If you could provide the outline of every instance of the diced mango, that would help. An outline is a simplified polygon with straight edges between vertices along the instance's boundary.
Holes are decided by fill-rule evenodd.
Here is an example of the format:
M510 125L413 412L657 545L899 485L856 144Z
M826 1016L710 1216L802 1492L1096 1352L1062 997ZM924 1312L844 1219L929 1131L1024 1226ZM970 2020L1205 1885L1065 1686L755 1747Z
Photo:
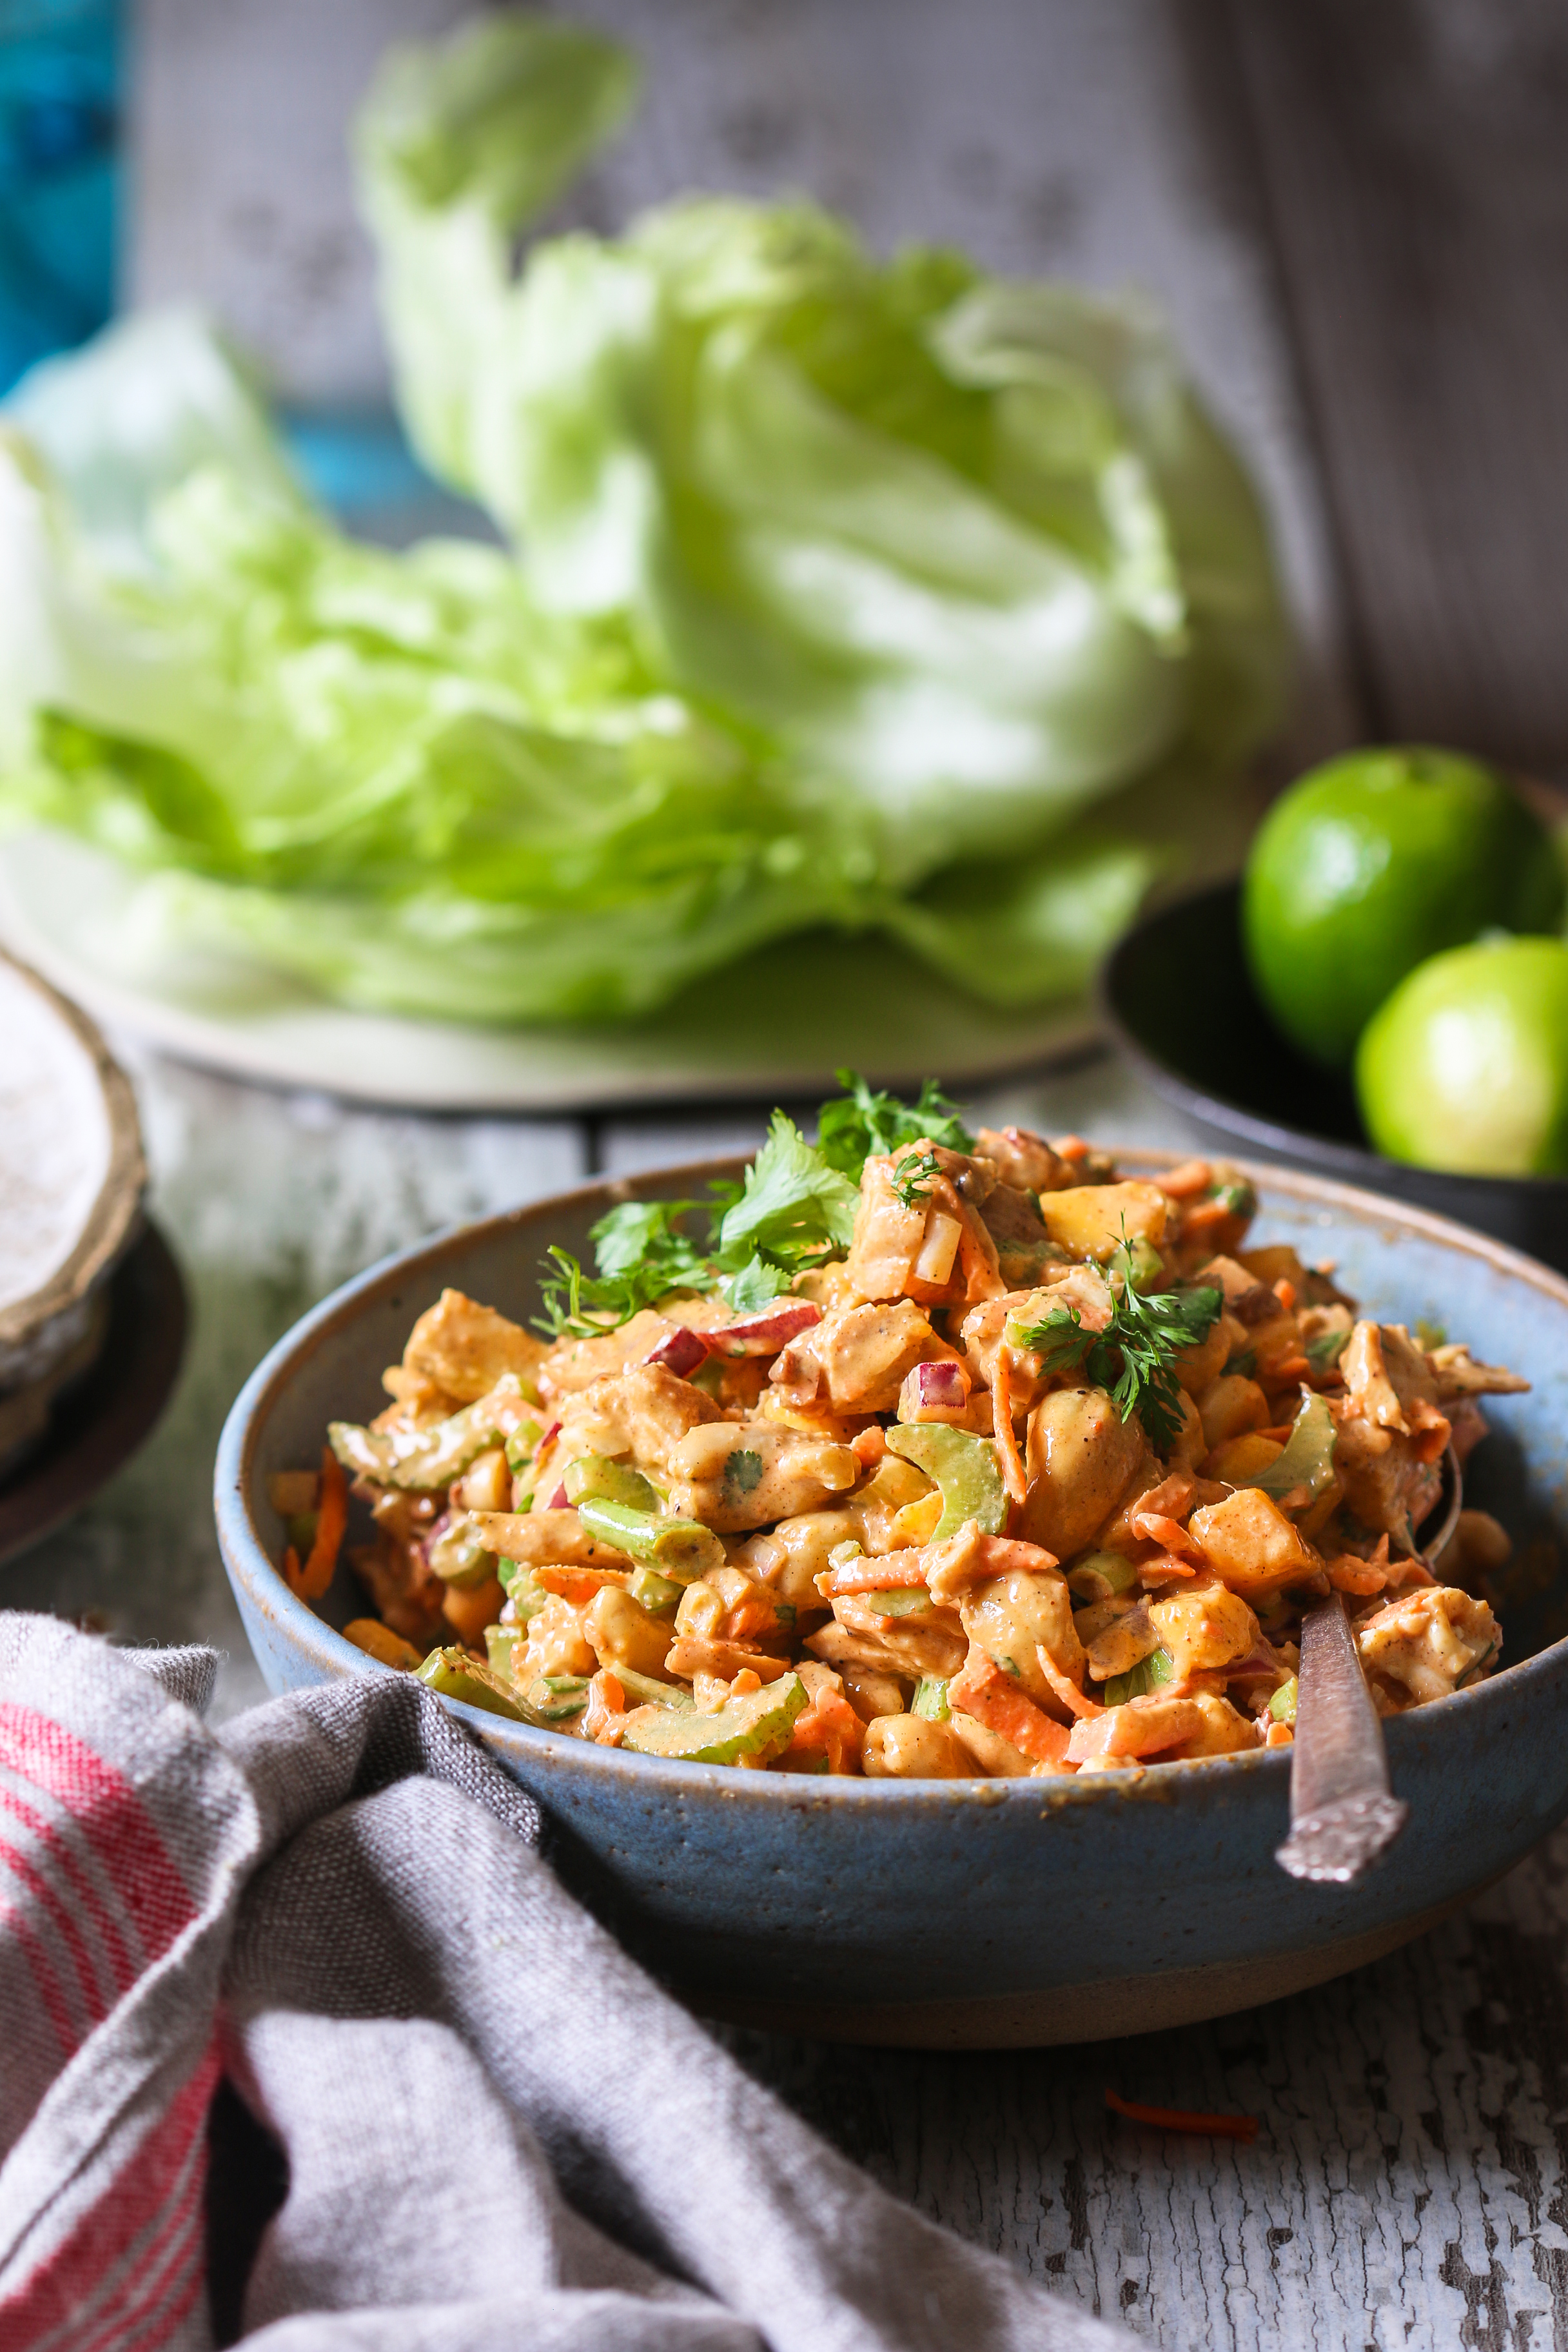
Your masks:
M1323 1561L1268 1496L1257 1488L1242 1488L1217 1503L1193 1512L1188 1528L1221 1581L1248 1600L1304 1581L1322 1569Z
M1157 1245L1163 1237L1170 1206L1163 1192L1155 1185L1139 1179L1112 1184L1076 1187L1040 1196L1040 1210L1050 1241L1078 1258L1109 1259L1124 1237L1131 1241L1142 1236Z

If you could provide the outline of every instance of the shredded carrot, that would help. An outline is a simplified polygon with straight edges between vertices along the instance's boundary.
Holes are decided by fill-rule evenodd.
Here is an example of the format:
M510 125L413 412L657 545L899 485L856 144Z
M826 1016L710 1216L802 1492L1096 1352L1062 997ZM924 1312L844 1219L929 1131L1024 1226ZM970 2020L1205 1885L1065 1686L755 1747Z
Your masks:
M1269 1725L1265 1735L1264 1744L1266 1748L1276 1748L1293 1743L1293 1732L1291 1727L1280 1721L1273 1721Z
M1229 2137L1249 2144L1258 2138L1258 2119L1247 2115L1216 2115L1163 2108L1126 2100L1108 2087L1103 2094L1108 2109L1132 2121L1167 2130L1203 2136Z
M1180 1200L1195 1197L1206 1191L1212 1180L1211 1167L1206 1160L1194 1158L1180 1164L1154 1180L1157 1186L1169 1199Z
M546 1591L564 1599L575 1605L590 1604L599 1591L607 1586L626 1587L631 1571L590 1570L562 1563L545 1563L533 1568L532 1574L535 1581Z
M1141 1581L1146 1586L1195 1577L1198 1571L1195 1565L1168 1552L1139 1564L1138 1572Z
M282 1565L282 1572L290 1591L298 1594L300 1579L300 1568L297 1549L291 1544L285 1549Z
M347 1524L348 1486L343 1469L330 1447L322 1449L321 1491L316 1529L310 1554L301 1566L295 1554L285 1555L285 1574L296 1596L311 1602L323 1598L331 1583ZM293 1574L289 1574L289 1557L294 1558Z
M1387 1580L1386 1570L1352 1555L1343 1555L1328 1565L1329 1583L1336 1590L1358 1596L1368 1596L1381 1591Z
M926 1560L922 1551L905 1551L877 1558L861 1558L834 1568L817 1580L817 1591L826 1599L860 1593L920 1587L926 1581Z
M1094 1717L1106 1712L1103 1705L1080 1692L1069 1677L1056 1663L1043 1644L1037 1643L1037 1655L1041 1670L1055 1694L1075 1718Z
M1188 1236L1194 1236L1232 1222L1233 1213L1217 1200L1199 1200L1184 1210L1183 1220L1183 1233Z
M1165 1513L1139 1506L1131 1513L1129 1521L1132 1533L1142 1539L1157 1543L1178 1559L1197 1563L1205 1559L1201 1548L1186 1528Z
M1066 1727L1052 1718L985 1654L972 1646L968 1659L949 1685L949 1706L970 1715L1037 1761L1059 1762L1067 1757L1069 1736Z
M993 1377L993 1426L1006 1494L1012 1502L1021 1507L1026 1498L1027 1482L1013 1424L1011 1386L1011 1365L1005 1344L998 1349Z
M858 1432L850 1441L850 1448L864 1469L874 1469L884 1457L887 1450L885 1433L880 1425L873 1423Z

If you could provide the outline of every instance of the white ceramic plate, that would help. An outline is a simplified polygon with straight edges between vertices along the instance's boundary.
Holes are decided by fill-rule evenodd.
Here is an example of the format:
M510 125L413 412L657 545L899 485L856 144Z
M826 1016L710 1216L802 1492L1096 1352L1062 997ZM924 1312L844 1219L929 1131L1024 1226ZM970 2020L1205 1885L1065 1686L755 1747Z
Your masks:
M11 835L0 846L0 940L108 1026L132 1034L183 1058L244 1077L367 1101L435 1110L563 1111L634 1101L792 1097L832 1091L834 1068L848 1065L901 1089L934 1074L954 1088L1080 1052L1100 1032L1084 1003L1001 1012L963 995L886 941L814 935L761 950L686 993L655 1019L607 1028L483 1028L352 1012L236 960L176 965L139 954L128 911L131 888L113 862L66 836L40 832ZM714 992L726 1008L721 1031L713 1022Z

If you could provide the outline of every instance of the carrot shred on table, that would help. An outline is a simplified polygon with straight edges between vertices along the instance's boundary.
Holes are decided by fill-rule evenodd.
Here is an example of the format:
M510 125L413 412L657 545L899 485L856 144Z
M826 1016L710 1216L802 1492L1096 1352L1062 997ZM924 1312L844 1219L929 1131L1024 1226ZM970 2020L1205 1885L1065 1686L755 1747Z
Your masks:
M1125 2100L1109 2086L1103 2093L1107 2108L1129 2119L1159 2128L1194 2135L1231 2137L1249 2144L1256 2139L1258 2129L1258 2118L1246 2115L1229 2116L1166 2109Z
M347 1525L348 1488L344 1471L329 1446L323 1449L320 1503L314 1538L308 1558L289 1580L297 1596L311 1602L323 1597L330 1586Z

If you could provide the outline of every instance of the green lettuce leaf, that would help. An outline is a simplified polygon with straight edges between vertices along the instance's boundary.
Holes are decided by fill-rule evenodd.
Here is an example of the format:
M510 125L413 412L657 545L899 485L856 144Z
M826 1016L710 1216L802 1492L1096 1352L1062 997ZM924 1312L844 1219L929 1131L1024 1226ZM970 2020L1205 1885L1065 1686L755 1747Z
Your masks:
M134 319L32 375L0 419L0 818L71 829L142 876L123 937L231 955L367 1008L497 1023L644 1015L746 950L813 927L887 931L975 995L1016 1005L1076 991L1146 889L1229 824L1230 778L1279 706L1285 642L1264 530L1247 482L1143 306L992 278L957 254L916 248L882 264L814 205L694 196L656 208L617 237L551 236L516 267L518 236L627 116L637 77L619 47L580 25L502 10L435 46L392 51L362 109L354 141L403 413L426 462L484 505L510 546L432 541L396 555L349 541L303 493L257 391L206 324L189 311ZM777 1265L758 1234L753 1290Z
M580 233L542 242L514 276L511 242L529 221L504 145L467 140L459 104L470 42L482 43L521 145L539 97L541 19L514 11L376 82L359 118L360 187L380 251L399 399L427 463L482 501L512 539L537 597L558 611L625 616L675 682L770 730L805 774L860 801L875 822L879 880L900 892L947 864L1043 843L1098 798L1196 743L1217 762L1250 748L1278 707L1285 641L1265 532L1245 475L1198 403L1147 307L988 278L957 255L918 248L879 265L843 225L810 205L695 196L655 208L614 241ZM438 196L403 163L412 114L446 161ZM580 120L619 121L603 55Z

